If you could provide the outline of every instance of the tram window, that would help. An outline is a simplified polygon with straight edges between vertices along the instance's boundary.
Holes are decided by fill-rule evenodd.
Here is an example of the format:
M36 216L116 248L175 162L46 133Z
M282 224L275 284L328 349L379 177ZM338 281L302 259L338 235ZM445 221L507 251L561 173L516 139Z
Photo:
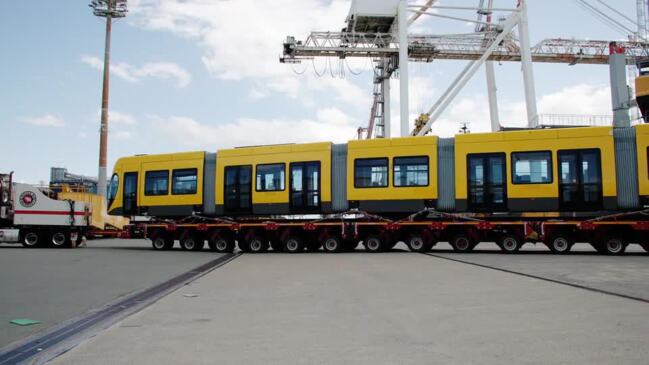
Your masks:
M145 175L145 196L153 196L168 195L169 171L163 170L165 171L147 171Z
M393 160L393 168L394 178L393 185L396 187L428 186L429 166L429 160L427 156L419 156L417 157L395 157Z
M172 194L176 195L195 194L197 191L197 169L181 169L177 170L173 170L172 177Z
M537 152L518 152L512 153L512 167L513 171L512 176L513 184L546 184L552 182L552 155L550 151L539 151Z
M354 182L356 188L387 187L389 179L388 168L388 158L373 158L371 159L356 159L354 162Z
M285 188L285 164L267 164L265 165L257 165L256 170L256 191L283 191Z

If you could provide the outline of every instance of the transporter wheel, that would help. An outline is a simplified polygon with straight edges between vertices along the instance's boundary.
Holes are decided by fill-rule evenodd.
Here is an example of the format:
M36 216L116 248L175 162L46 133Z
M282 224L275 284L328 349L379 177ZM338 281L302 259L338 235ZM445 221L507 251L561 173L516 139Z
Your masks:
M68 247L70 246L70 239L69 234L68 232L60 231L53 231L50 237L50 243L51 247L57 248Z
M234 251L235 245L234 240L228 239L221 237L215 237L208 240L208 244L211 250L222 253L230 253Z
M460 253L464 253L471 252L477 244L472 238L465 234L458 234L451 239L450 243L454 251Z
M565 254L569 253L574 243L569 238L565 236L558 235L551 238L548 242L548 246L553 253L560 254Z
M333 236L329 236L325 237L322 243L322 246L325 252L333 253L335 252L339 252L343 250L343 243L342 239L338 236L332 235Z
M268 242L261 237L257 236L251 236L247 241L247 245L249 249L249 252L254 253L259 253L266 252L269 246Z
M409 247L410 251L415 252L427 252L433 247L432 243L421 235L415 234L409 237L406 242L408 247Z
M284 242L284 252L291 253L298 253L304 251L305 245L304 241L300 237L294 236L289 236Z
M381 236L377 235L369 235L364 241L364 245L366 249L366 251L374 253L378 252L383 251L385 243Z
M180 241L180 245L183 250L190 251L199 251L203 249L204 245L204 240L196 236L193 235L189 235L181 240Z
M173 238L162 235L163 236L159 236L152 238L152 247L156 250L169 250L173 248L174 242Z
M22 235L21 240L23 247L28 248L33 248L40 247L42 244L42 239L40 234L36 231L31 230L33 231L27 231Z
M605 254L614 255L620 255L624 253L628 244L623 239L616 237L609 237L604 240L600 246Z
M521 241L516 235L506 234L500 238L498 244L503 252L511 254L519 251L522 245Z

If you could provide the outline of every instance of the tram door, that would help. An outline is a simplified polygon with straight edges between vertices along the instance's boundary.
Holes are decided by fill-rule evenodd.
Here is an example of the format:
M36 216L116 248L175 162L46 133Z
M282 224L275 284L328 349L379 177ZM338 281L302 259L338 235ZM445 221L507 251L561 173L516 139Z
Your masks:
M560 182L559 186L560 206L563 209L576 210L596 210L602 208L602 189L601 166L600 151L597 149L586 149L582 150L564 150L558 152Z
M225 168L225 186L224 190L225 194L225 209L226 213L235 214L247 214L252 213L252 197L251 193L252 185L252 167L248 165L249 166L229 166Z
M471 154L467 156L468 174L468 209L471 211L505 211L507 207L506 178L506 155L502 153L491 153L489 154Z
M290 164L290 210L294 213L299 213L318 212L320 207L320 162L299 162Z
M137 198L138 172L129 172L124 174L123 191L123 205L124 215L138 215L137 206Z

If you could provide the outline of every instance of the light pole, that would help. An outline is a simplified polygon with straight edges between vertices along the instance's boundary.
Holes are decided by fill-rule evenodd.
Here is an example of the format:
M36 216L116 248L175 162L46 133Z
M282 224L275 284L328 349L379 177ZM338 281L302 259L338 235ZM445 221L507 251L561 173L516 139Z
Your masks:
M109 74L112 22L114 18L121 18L126 16L127 12L127 0L92 0L89 5L93 10L95 16L106 18L105 50L104 57L103 81L101 115L99 162L97 194L106 197L107 187L107 158L108 136L108 114L109 92Z

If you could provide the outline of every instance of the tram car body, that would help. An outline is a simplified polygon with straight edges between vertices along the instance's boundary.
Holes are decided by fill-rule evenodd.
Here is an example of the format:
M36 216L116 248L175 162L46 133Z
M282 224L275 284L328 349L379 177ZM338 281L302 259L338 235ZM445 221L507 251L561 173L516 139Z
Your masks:
M258 217L323 214L344 212L354 208L374 214L400 217L429 207L438 211L486 217L519 217L534 218L600 216L607 213L638 210L649 203L649 124L627 128L595 127L523 130L458 135L453 138L415 137L351 141L345 144L315 143L246 147L206 152L193 152L125 157L116 162L110 185L109 214L124 216L149 216L161 218L179 218L194 215L240 217Z

